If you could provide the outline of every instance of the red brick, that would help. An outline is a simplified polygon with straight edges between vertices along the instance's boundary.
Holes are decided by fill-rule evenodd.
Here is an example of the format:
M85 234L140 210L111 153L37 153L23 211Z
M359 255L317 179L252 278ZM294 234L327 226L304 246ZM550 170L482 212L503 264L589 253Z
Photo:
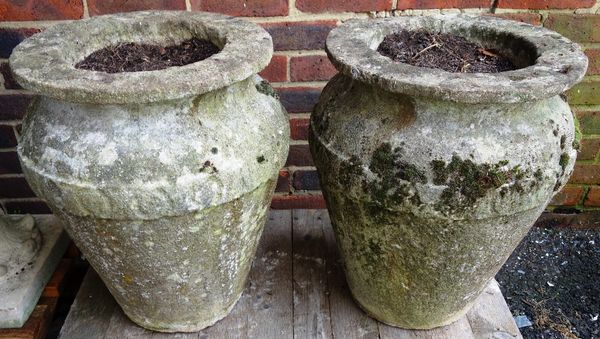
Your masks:
M429 9L452 8L486 8L490 7L491 3L489 0L398 0L397 9L401 10L410 9Z
M19 92L7 91L2 91L0 94L0 120L18 120L22 119L26 111L26 110L34 96L32 94Z
M555 195L549 205L573 206L579 204L582 198L584 192L584 188L580 187L566 186L559 192Z
M287 73L288 57L284 55L276 55L272 57L272 58L268 66L258 74L262 77L271 82L284 82L288 81Z
M576 164L574 171L568 183L577 184L600 184L600 164Z
M258 1L238 0L191 0L191 6L192 10L215 12L236 16L263 17L266 16L284 16L288 15L288 0L262 0Z
M113 13L126 12L145 10L185 10L186 8L185 0L87 0L90 16L100 15Z
M272 23L266 23L261 25L270 33L273 39L274 47L275 51L294 50L320 50L325 48L325 41L328 34L336 25L336 21L330 20L326 21L294 22Z
M537 13L502 13L500 14L483 14L510 20L527 23L532 25L536 25L538 26L542 24L542 18L541 14Z
M318 174L316 170L299 170L294 172L293 185L294 189L299 190L321 190Z
M319 81L328 80L338 72L326 56L318 55L312 55L310 56L304 56L292 57L290 60L290 73L291 81Z
M585 53L589 60L588 70L587 71L587 75L596 75L600 74L600 49L586 49Z
M4 0L0 2L0 21L25 21L48 20L60 20L79 19L83 17L83 0Z
M17 140L12 126L6 125L0 125L0 148L8 148L15 147L17 144Z
M278 179L276 185L275 192L283 192L288 193L291 191L290 186L290 175L289 171L285 170L280 170L279 173Z
M290 119L290 138L294 140L308 140L308 132L310 123L310 119L304 118L300 118L296 119Z
M350 1L332 0L296 0L296 8L303 12L313 13L332 12L358 12L381 11L392 10L392 0L354 0Z
M536 227L549 228L560 228L583 229L600 229L600 212L596 211L588 211L581 213L572 213L568 214L552 212L551 213L547 212L543 213L538 219L535 224Z
M314 162L310 153L309 147L306 143L306 145L290 145L287 161L285 166L314 166Z
M21 168L18 157L16 152L12 151L7 152L0 152L0 174L16 174L21 173Z
M34 200L30 201L9 201L3 202L8 214L24 214L28 213L33 214L48 214L52 213L51 209L48 206L44 201L40 200Z
M26 38L31 36L41 30L34 28L0 28L0 58L8 58L12 52L13 49L22 41Z
M528 9L536 10L551 9L568 9L587 8L591 7L595 4L596 0L498 0L498 8Z
M554 30L571 39L578 42L600 42L600 15L592 14L552 14L552 12L544 23L544 27Z
M0 198L24 198L35 197L35 195L24 178L22 177L7 177L1 178L0 176Z
M321 194L298 194L294 195L274 195L271 204L271 209L326 209L326 204L324 199Z
M585 200L584 205L587 207L600 207L600 187L594 186L596 187L591 187L589 191Z
M4 88L7 89L21 89L20 85L17 83L13 76L9 66L8 62L0 62L0 74L4 82Z
M577 84L567 91L568 103L575 105L600 105L600 95L597 94L600 93L600 80L587 80L583 79L585 80Z
M282 87L276 89L280 97L281 102L289 113L306 113L312 111L319 98L321 92L321 88L303 87Z
M600 139L582 139L580 142L581 146L576 160L594 160L600 149Z
M600 111L577 111L576 114L578 120L580 124L581 131L585 134L600 134Z

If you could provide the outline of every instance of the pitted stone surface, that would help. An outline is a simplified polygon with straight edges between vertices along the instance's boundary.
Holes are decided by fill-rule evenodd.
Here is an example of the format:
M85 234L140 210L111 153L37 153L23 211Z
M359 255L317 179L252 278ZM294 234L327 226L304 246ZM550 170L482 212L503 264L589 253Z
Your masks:
M257 92L256 86L262 80L252 78L190 99L144 104L108 105L66 102L42 96L36 99L26 116L18 152L29 183L37 195L45 197L52 205L76 215L115 219L154 219L165 216L176 216L225 203L255 189L275 175L286 159L289 131L286 115L281 105L274 97Z
M156 102L195 96L222 88L247 78L263 69L271 59L273 47L270 35L259 26L240 19L213 13L174 11L145 11L102 16L53 26L19 44L12 53L9 61L16 80L25 88L52 98L69 101L107 104ZM209 40L222 49L219 53L199 62L179 67L171 67L164 70L128 73L108 73L76 69L74 65L93 52L108 46L128 42L173 45L193 37Z
M588 62L580 47L558 33L543 28L487 16L474 16L462 15L443 15L416 17L405 16L373 20L352 20L331 31L326 41L326 50L333 64L340 72L360 81L378 86L388 91L413 95L432 96L440 99L471 103L518 102L537 100L560 94L581 80L585 74ZM402 30L417 30L419 29L459 35L488 47L494 47L503 50L511 46L519 51L508 55L517 60L517 65L526 67L512 71L497 73L452 73L437 69L422 68L396 62L378 53L377 48L386 35Z
M58 219L52 216L38 216L34 217L27 215L25 216L0 216L0 328L20 328L26 322L37 303L44 288L62 257L70 241Z
M567 182L575 163L577 142L571 109L557 94L577 82L584 72L587 62L580 49L557 34L510 22L457 16L439 17L405 17L376 20L354 21L333 31L328 40L329 56L341 72L326 85L311 117L309 140L344 263L347 280L354 297L365 311L382 322L406 328L425 329L445 325L461 317L502 265L557 191ZM434 29L446 32L458 32L489 46L499 36L526 36L522 45L555 46L563 55L564 64L573 66L563 77L539 68L556 50L543 51L536 65L519 70L525 77L518 81L507 78L514 72L494 74L459 74L395 63L375 51L381 38L399 27L406 29ZM477 36L472 27L477 27L490 34ZM518 51L501 50L516 56Z
M272 51L272 42L266 31L254 24L218 14L158 11L111 15L52 27L20 45L12 55L11 66L22 86L39 94L30 107L24 120L18 151L24 174L35 193L45 199L56 214L66 221L66 229L101 277L124 311L134 322L149 329L166 332L197 331L225 317L241 294L264 223L278 173L287 158L289 139L288 117L269 84L255 74L268 64ZM193 37L208 39L222 48L221 52L197 63L150 72L104 73L75 69L73 65L92 51L125 41L171 44Z

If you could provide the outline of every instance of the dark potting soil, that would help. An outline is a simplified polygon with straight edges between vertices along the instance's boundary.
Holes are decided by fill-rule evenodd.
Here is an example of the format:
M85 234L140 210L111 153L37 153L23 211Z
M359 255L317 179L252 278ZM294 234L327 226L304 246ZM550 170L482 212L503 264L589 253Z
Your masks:
M399 62L405 63L415 66L441 69L450 72L477 73L495 73L517 69L515 65L507 58L501 55L496 51L484 48L480 45L469 41L462 37L449 34L432 33L423 31L400 31L386 36L383 41L378 47L377 51L381 54Z
M513 316L525 315L533 325L519 328L525 338L600 338L600 232L596 230L550 229L534 227L505 264L496 277Z
M118 45L106 47L96 51L89 55L83 60L75 65L76 68L110 73L129 72L148 71L159 70L174 66L181 66L197 62L203 60L220 51L218 47L209 41L193 38L176 45L164 47L163 46L134 43L122 43Z

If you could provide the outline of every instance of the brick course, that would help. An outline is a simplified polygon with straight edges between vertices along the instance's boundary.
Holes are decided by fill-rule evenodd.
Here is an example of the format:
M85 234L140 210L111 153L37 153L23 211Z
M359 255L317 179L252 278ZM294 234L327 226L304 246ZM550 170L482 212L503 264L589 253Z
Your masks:
M185 10L186 8L185 0L87 0L88 7L90 16L93 16L107 14L122 12L138 11L143 10Z
M594 13L598 0L497 0L497 13L491 14L492 0L361 0L351 1L329 0L270 0L258 1L236 0L35 0L0 0L0 79L0 92L0 184L5 183L0 203L8 213L48 213L49 209L43 201L35 198L20 174L21 170L15 150L20 123L33 96L18 86L9 70L7 60L14 47L25 38L32 35L56 21L69 20L115 12L154 9L209 11L248 17L262 25L272 36L276 52L270 64L259 74L273 84L289 114L292 144L285 168L280 171L273 203L273 208L321 208L325 205L307 143L309 124L308 116L317 101L323 86L336 72L324 53L325 41L330 30L348 18L382 15L381 11L390 11L394 5L398 11L436 13L440 10L477 12L550 28L583 45L590 62L586 80L567 93L583 135L577 165L569 184L551 201L557 211L582 210L578 218L552 213L545 219L548 224L578 225L592 219L595 214L586 210L600 208L600 164L598 154L600 148L600 76L600 15Z

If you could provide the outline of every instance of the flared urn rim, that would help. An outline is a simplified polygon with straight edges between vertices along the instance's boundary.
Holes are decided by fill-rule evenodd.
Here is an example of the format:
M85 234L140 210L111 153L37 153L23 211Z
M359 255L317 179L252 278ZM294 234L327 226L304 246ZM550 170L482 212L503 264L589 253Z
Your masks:
M387 91L466 103L513 103L544 99L562 93L583 79L588 65L587 58L579 46L556 32L532 25L494 17L459 14L425 16L408 16L363 20L351 20L332 30L326 41L326 50L330 59L339 72L362 82L377 86ZM454 73L432 68L418 67L394 61L376 51L384 36L401 30L415 31L420 30L455 34L483 44L487 48L491 46L499 49L521 68L511 71L496 73Z
M248 78L265 68L272 57L273 45L270 35L259 25L240 19L216 13L176 11L141 11L94 17L89 19L55 25L25 40L15 48L9 60L12 72L21 86L36 93L64 101L109 104L147 103L171 100L194 96L225 87ZM193 37L207 39L219 47L221 51L200 62L153 71L109 73L79 69L74 66L94 51L120 43L133 42L166 45L175 44Z

